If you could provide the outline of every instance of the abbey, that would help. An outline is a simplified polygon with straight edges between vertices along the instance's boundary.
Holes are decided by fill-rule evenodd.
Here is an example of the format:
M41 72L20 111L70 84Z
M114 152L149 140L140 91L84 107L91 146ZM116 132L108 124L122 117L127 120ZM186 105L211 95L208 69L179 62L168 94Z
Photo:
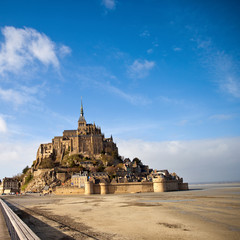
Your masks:
M64 154L68 153L69 155L76 154L80 154L84 156L84 157L97 158L103 153L106 154L110 154L114 153L114 154L118 155L118 149L116 145L113 141L112 135L110 138L105 138L104 134L101 133L101 129L94 124L87 123L84 116L83 106L81 101L81 109L80 116L78 122L78 128L75 130L63 130L63 136L56 136L52 139L52 143L40 144L37 152L37 156L35 164L35 167L40 164L41 160L47 158L51 158L60 163L63 158Z

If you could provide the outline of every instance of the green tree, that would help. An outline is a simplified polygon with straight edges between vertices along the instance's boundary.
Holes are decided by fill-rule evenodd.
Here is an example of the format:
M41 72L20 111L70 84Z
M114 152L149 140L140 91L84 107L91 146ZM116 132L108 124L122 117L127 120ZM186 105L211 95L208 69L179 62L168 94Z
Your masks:
M132 162L136 162L138 166L139 165L142 165L142 163L140 159L136 157L135 157Z
M27 165L22 171L23 174L26 174L29 169L29 167Z

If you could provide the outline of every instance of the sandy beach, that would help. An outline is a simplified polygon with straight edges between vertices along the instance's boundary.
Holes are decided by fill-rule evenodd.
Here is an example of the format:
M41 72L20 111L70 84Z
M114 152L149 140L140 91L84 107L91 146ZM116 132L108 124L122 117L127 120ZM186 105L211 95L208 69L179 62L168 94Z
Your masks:
M3 198L13 206L11 206L14 210L29 226L42 239L149 239L164 239L168 240L175 239L240 239L240 183L233 184L214 184L190 185L190 191L185 191L158 193L150 193L115 195L93 195L87 196L83 195L65 196L39 196L39 194L32 194L24 196L8 196Z

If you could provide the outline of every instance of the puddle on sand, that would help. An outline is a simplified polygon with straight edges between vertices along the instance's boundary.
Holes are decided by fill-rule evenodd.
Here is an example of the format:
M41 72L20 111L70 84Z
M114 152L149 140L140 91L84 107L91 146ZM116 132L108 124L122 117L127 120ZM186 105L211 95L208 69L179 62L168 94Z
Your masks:
M169 202L174 202L172 203L179 202L183 202L187 201L185 202L191 201L195 201L195 199L182 199L178 200L140 200L137 202L146 203L150 203L148 202L152 203L156 203Z

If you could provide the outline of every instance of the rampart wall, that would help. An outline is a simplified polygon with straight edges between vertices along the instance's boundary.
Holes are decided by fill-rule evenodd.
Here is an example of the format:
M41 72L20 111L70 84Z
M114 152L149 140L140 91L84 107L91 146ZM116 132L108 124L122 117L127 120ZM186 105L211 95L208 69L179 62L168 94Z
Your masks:
M171 191L188 190L188 183L182 183L177 180L166 180L157 178L152 182L139 182L117 183L110 183L112 184L106 183L94 184L94 183L90 181L85 183L85 194L111 194L130 193L151 192L164 192Z
M176 180L166 180L157 178L152 182L139 182L117 183L105 183L95 184L91 181L85 182L85 188L72 187L68 187L60 186L62 187L57 187L54 193L57 194L61 195L76 194L114 194L133 193L156 192L178 191L181 190L188 190L188 183L182 183Z
M146 192L153 192L153 183L151 182L133 182L131 183L122 183L108 184L106 185L107 191L107 193L111 194L124 193L129 193Z
M53 192L57 195L64 195L79 194L83 194L85 193L85 189L84 188L72 187L57 187L55 191Z

